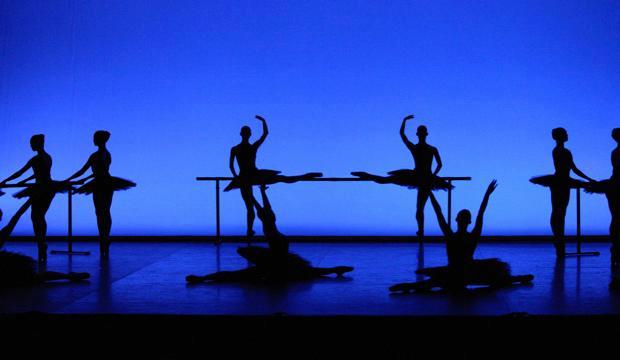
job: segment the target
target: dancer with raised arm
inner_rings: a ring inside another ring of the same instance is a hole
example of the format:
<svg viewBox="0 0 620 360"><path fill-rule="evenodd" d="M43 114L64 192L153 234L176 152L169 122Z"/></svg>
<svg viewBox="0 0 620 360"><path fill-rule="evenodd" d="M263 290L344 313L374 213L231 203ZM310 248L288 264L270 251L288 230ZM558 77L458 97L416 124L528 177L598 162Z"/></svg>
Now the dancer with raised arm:
<svg viewBox="0 0 620 360"><path fill-rule="evenodd" d="M408 115L402 121L400 129L400 135L402 140L413 156L414 164L414 169L401 169L388 172L388 176L381 176L359 171L351 173L352 175L382 184L394 184L418 189L416 205L416 219L418 227L417 235L421 241L424 236L424 208L431 192L435 190L447 190L452 186L446 181L437 176L442 167L442 162L437 148L427 143L426 140L428 133L426 126L420 125L417 129L418 143L414 144L408 138L405 132L407 121L414 119L414 115ZM433 159L437 163L434 172L432 169Z"/></svg>
<svg viewBox="0 0 620 360"><path fill-rule="evenodd" d="M489 185L486 191L479 210L473 230L468 233L468 228L471 223L472 216L470 211L466 209L460 211L456 216L457 231L453 232L443 215L440 205L432 193L429 195L441 229L446 239L446 246L448 261L447 266L418 269L415 274L426 275L431 279L410 283L400 283L389 288L391 292L403 292L416 291L420 292L429 291L438 288L461 291L469 285L477 285L495 287L503 287L518 283L530 283L533 279L533 275L512 276L508 264L497 259L488 259L474 260L474 254L481 236L484 213L487 207L490 196L497 187L497 183L494 179Z"/></svg>
<svg viewBox="0 0 620 360"><path fill-rule="evenodd" d="M97 223L100 241L100 255L104 257L109 256L110 239L110 235L112 223L111 208L114 191L125 190L136 186L135 182L116 177L110 175L109 169L112 162L112 157L106 146L110 136L109 131L99 130L94 133L93 138L94 145L98 148L96 152L92 153L82 168L66 180L68 182L81 176L90 168L93 173L77 182L84 182L89 179L93 179L74 191L80 194L92 194L97 219Z"/></svg>
<svg viewBox="0 0 620 360"><path fill-rule="evenodd" d="M33 174L17 183L22 185L33 179L36 182L17 193L13 196L20 199L26 197L29 199L20 208L14 218L4 230L0 232L0 241L5 240L9 236L20 217L30 206L31 210L31 218L34 232L38 247L38 258L39 262L45 262L47 259L47 250L46 237L47 231L46 214L57 192L64 192L68 191L69 187L66 183L52 180L51 176L52 158L44 149L45 139L44 134L38 134L31 137L30 142L31 149L37 153L23 167L0 183L0 185L5 185L9 182L20 177L32 168Z"/></svg>
<svg viewBox="0 0 620 360"><path fill-rule="evenodd" d="M30 286L46 282L61 280L79 281L89 279L90 273L78 273L76 272L64 273L49 271L44 271L36 272L36 261L30 257L20 254L8 251L2 250L6 240L10 234L11 224L17 222L19 218L26 211L15 213L10 223L2 229L2 234L7 236L0 237L0 289L22 286ZM3 213L0 209L0 223L3 218Z"/></svg>
<svg viewBox="0 0 620 360"><path fill-rule="evenodd" d="M556 128L552 130L552 137L557 144L552 153L555 173L551 175L540 176L531 178L530 181L535 184L549 187L551 192L552 210L550 221L551 228L553 233L555 250L557 256L565 256L565 221L566 213L570 198L570 193L571 189L584 187L587 183L570 177L571 170L578 176L591 182L593 180L577 168L573 160L572 153L564 146L568 139L568 132L563 128Z"/></svg>
<svg viewBox="0 0 620 360"><path fill-rule="evenodd" d="M254 117L262 123L262 136L255 142L250 144L251 130L249 126L243 126L240 133L242 141L231 149L229 163L229 167L234 178L224 190L225 192L239 187L247 212L247 233L248 239L254 235L253 226L255 217L254 206L255 200L253 194L253 185L272 184L281 182L286 183L293 183L302 180L306 180L321 177L323 173L317 172L313 172L295 176L285 176L280 174L280 171L263 169L256 168L256 161L257 151L265 140L268 134L268 129L266 121L263 117L257 115ZM235 159L239 169L238 174L235 168Z"/></svg>
<svg viewBox="0 0 620 360"><path fill-rule="evenodd" d="M353 267L345 266L339 266L326 268L313 266L306 260L295 254L289 252L289 242L285 235L281 234L276 225L276 217L273 211L266 192L267 186L261 184L262 205L255 199L254 203L258 216L263 225L263 232L268 244L268 248L256 246L239 247L237 253L254 265L246 269L234 271L222 271L203 276L191 275L186 277L187 282L193 283L204 282L259 282L264 281L268 282L308 280L333 274L340 276L353 270Z"/></svg>
<svg viewBox="0 0 620 360"><path fill-rule="evenodd" d="M611 136L616 143L616 146L611 154L612 173L611 178L588 184L585 189L587 193L594 193L605 194L611 216L611 220L609 230L611 245L611 265L614 267L620 267L620 128L613 128Z"/></svg>

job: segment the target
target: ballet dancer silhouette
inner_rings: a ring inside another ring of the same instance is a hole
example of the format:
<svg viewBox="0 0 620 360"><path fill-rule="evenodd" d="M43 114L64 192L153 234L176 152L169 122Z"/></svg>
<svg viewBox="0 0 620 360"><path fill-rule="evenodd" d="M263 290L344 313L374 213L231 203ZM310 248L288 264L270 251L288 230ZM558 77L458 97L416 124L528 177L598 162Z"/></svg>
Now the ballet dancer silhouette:
<svg viewBox="0 0 620 360"><path fill-rule="evenodd" d="M424 236L424 209L429 196L433 190L447 190L452 186L446 181L437 176L442 167L442 162L437 148L427 143L426 140L428 133L426 126L420 125L417 129L418 143L414 144L407 137L405 132L407 121L414 119L414 115L408 115L402 121L400 129L400 135L402 140L413 156L414 162L414 169L401 169L388 172L388 176L381 176L359 171L351 172L352 175L382 184L394 184L418 189L416 205L416 219L418 227L417 235L421 241ZM433 158L437 165L433 172L432 168Z"/></svg>
<svg viewBox="0 0 620 360"><path fill-rule="evenodd" d="M584 187L587 183L570 177L571 170L578 176L591 182L593 180L577 168L573 160L572 153L564 146L568 139L568 132L563 128L556 128L552 130L552 138L556 141L556 145L552 153L555 173L551 175L540 176L531 178L530 182L550 188L552 205L552 211L550 221L554 239L554 245L557 256L565 256L565 221L566 213L570 198L570 193L571 189Z"/></svg>
<svg viewBox="0 0 620 360"><path fill-rule="evenodd" d="M472 231L468 233L468 228L471 223L472 216L470 211L466 209L460 211L456 216L457 231L453 232L443 215L440 205L432 193L430 195L431 202L441 229L446 239L446 246L448 261L448 266L426 268L417 270L416 274L427 276L431 279L410 283L403 283L392 286L389 290L393 292L407 292L414 291L419 292L430 291L437 288L460 291L464 290L467 285L480 285L494 287L508 286L517 283L530 283L533 279L533 275L512 276L508 264L497 259L474 259L474 254L481 236L484 213L487 207L490 196L497 187L497 183L494 179L488 186L484 196Z"/></svg>
<svg viewBox="0 0 620 360"><path fill-rule="evenodd" d="M601 181L597 181L587 184L585 188L586 192L593 193L605 194L611 216L611 220L609 229L611 244L611 263L613 267L620 267L620 177L620 128L613 128L611 135L616 144L615 148L611 154L612 174L610 178Z"/></svg>
<svg viewBox="0 0 620 360"><path fill-rule="evenodd" d="M89 279L90 273L78 273L76 272L64 273L49 271L43 271L37 272L35 260L27 256L8 251L2 250L6 240L10 234L9 230L11 225L7 225L2 231L3 235L0 239L0 289L11 287L24 286L28 286L50 281L61 280L79 281ZM18 219L24 212L17 212L11 220L11 223L17 223ZM0 223L4 214L0 208Z"/></svg>
<svg viewBox="0 0 620 360"><path fill-rule="evenodd" d="M96 214L100 243L100 254L103 258L109 256L110 239L110 235L112 223L111 208L114 191L124 190L137 186L134 182L117 177L111 176L109 170L112 160L110 152L107 150L106 145L110 137L109 131L99 130L94 133L93 138L93 143L98 149L96 152L92 153L81 169L64 181L68 182L81 176L90 168L92 169L92 174L76 182L83 183L87 180L93 179L75 190L77 194L92 194Z"/></svg>
<svg viewBox="0 0 620 360"><path fill-rule="evenodd" d="M245 204L247 212L247 237L251 238L255 233L253 229L253 225L255 218L254 206L255 200L253 193L253 185L272 184L281 182L286 183L293 183L302 180L306 180L321 177L323 173L313 172L295 176L283 176L280 171L263 169L256 168L256 156L259 148L265 140L268 134L268 129L266 121L263 117L257 115L254 117L262 123L262 136L255 142L250 144L251 130L249 126L243 126L240 133L242 141L231 149L229 161L229 168L234 178L223 191L229 191L236 188L240 189L241 195ZM237 173L234 165L235 159L239 168L239 172Z"/></svg>
<svg viewBox="0 0 620 360"><path fill-rule="evenodd" d="M14 195L17 198L29 198L24 205L18 210L15 222L10 222L6 230L0 233L0 237L8 237L19 218L30 206L31 210L31 218L34 232L38 247L38 258L41 263L47 261L47 246L46 241L47 225L45 216L57 192L65 192L69 190L69 185L62 182L52 180L51 175L52 157L44 150L45 138L43 134L38 134L31 137L30 141L31 149L37 153L23 167L0 183L0 185L5 185L10 181L18 178L31 168L34 174L22 180L17 184L25 184L30 180L35 179L35 184L28 186Z"/></svg>
<svg viewBox="0 0 620 360"><path fill-rule="evenodd" d="M276 218L266 192L267 186L261 184L262 205L255 199L254 204L258 216L263 225L263 232L268 244L268 248L253 246L241 247L237 249L238 254L254 265L246 269L234 271L222 271L203 276L190 275L185 278L188 283L195 283L207 281L212 282L257 282L264 281L271 282L294 281L301 281L334 274L340 277L345 273L352 271L354 267L340 266L325 268L312 266L309 262L298 255L289 252L289 240L277 229Z"/></svg>

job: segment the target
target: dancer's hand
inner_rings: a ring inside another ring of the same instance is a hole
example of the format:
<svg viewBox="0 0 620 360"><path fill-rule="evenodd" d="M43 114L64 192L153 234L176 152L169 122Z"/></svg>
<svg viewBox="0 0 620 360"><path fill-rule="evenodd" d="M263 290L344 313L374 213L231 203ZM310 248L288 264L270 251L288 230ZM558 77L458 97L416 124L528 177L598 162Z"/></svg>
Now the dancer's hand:
<svg viewBox="0 0 620 360"><path fill-rule="evenodd" d="M492 194L497 187L497 180L493 179L489 184L486 191L486 195L488 195Z"/></svg>
<svg viewBox="0 0 620 360"><path fill-rule="evenodd" d="M260 121L264 122L266 121L263 117L259 115L254 115L256 116L254 117Z"/></svg>
<svg viewBox="0 0 620 360"><path fill-rule="evenodd" d="M414 115L412 114L407 116L403 119L403 121L407 121L413 119L414 119Z"/></svg>

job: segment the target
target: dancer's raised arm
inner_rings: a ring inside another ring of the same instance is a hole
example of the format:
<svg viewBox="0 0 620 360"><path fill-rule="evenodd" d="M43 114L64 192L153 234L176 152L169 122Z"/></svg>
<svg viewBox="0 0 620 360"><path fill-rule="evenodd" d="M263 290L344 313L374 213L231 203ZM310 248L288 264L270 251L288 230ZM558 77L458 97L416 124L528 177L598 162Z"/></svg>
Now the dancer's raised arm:
<svg viewBox="0 0 620 360"><path fill-rule="evenodd" d="M436 175L438 174L442 167L442 162L438 151L436 148L432 148L434 149L434 153L433 155L437 164L437 165L433 174Z"/></svg>
<svg viewBox="0 0 620 360"><path fill-rule="evenodd" d="M589 181L594 181L594 180L586 175L580 170L577 168L573 160L572 154L569 153L570 155L571 166L571 170L577 175Z"/></svg>
<svg viewBox="0 0 620 360"><path fill-rule="evenodd" d="M28 170L32 167L32 159L30 159L23 167L13 174L1 182L0 183L1 184L5 184L12 180L16 179L20 177ZM33 175L24 180L22 180L22 183L29 180L33 179L36 177Z"/></svg>
<svg viewBox="0 0 620 360"><path fill-rule="evenodd" d="M261 145L265 140L268 134L268 129L267 124L265 119L259 115L256 115L255 118L262 122L262 134L260 138L253 144L256 148L260 147Z"/></svg>
<svg viewBox="0 0 620 360"><path fill-rule="evenodd" d="M414 144L408 139L405 133L406 123L409 120L414 119L414 115L409 115L404 118L403 118L400 129L400 135L402 140L409 149L412 149Z"/></svg>
<svg viewBox="0 0 620 360"><path fill-rule="evenodd" d="M441 207L438 202L433 193L431 192L429 196L432 204L432 206L436 214L437 218L440 228L445 236L450 236L452 235L452 231L449 225L446 221L443 215Z"/></svg>
<svg viewBox="0 0 620 360"><path fill-rule="evenodd" d="M78 171L64 181L68 182L83 175L89 168L92 164L92 158L93 156L91 155L85 164ZM81 180L83 181L91 178L95 175L91 175Z"/></svg>
<svg viewBox="0 0 620 360"><path fill-rule="evenodd" d="M479 209L474 227L472 231L472 235L476 236L480 236L482 230L484 213L487 207L490 196L497 187L497 180L492 180L488 186Z"/></svg>

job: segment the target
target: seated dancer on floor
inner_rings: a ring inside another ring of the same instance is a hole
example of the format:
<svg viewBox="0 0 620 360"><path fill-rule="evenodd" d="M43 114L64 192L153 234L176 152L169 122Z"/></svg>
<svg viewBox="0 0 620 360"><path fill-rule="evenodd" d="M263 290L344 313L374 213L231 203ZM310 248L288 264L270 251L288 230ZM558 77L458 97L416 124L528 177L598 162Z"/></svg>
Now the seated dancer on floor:
<svg viewBox="0 0 620 360"><path fill-rule="evenodd" d="M566 213L570 198L570 193L571 189L584 187L587 183L570 177L571 170L580 177L591 182L594 181L577 168L573 160L572 153L565 147L568 137L567 131L563 128L556 128L552 130L552 138L556 141L556 145L552 153L555 173L550 175L540 176L531 178L530 182L550 188L552 207L550 222L555 244L556 256L561 257L565 256L565 221Z"/></svg>
<svg viewBox="0 0 620 360"><path fill-rule="evenodd" d="M3 250L2 249L5 243L6 237L0 237L0 290L5 288L21 286L29 286L51 281L60 280L80 281L88 279L91 275L87 273L77 273L73 272L67 273L63 273L48 271L36 272L36 261L30 257L20 254ZM17 212L6 227L1 230L3 234L11 235L8 229L12 230L18 219L24 212ZM0 209L0 223L2 220L3 214Z"/></svg>
<svg viewBox="0 0 620 360"><path fill-rule="evenodd" d="M416 217L418 228L417 236L421 239L424 237L424 208L431 192L435 190L447 190L451 185L446 181L437 176L442 167L442 162L437 149L426 142L428 134L427 126L421 125L417 128L418 143L414 144L406 137L405 130L407 121L413 119L414 115L408 115L403 120L400 129L400 135L402 140L413 156L414 164L414 169L401 169L388 172L388 176L382 176L370 174L366 172L352 172L351 174L355 176L382 184L393 184L405 186L411 189L417 188ZM433 172L432 169L433 158L438 164Z"/></svg>
<svg viewBox="0 0 620 360"><path fill-rule="evenodd" d="M489 185L485 194L479 210L474 228L470 233L466 231L471 222L471 214L469 210L461 210L458 214L456 220L458 228L454 233L443 216L441 208L433 194L430 195L431 202L436 214L441 229L446 239L446 245L448 260L448 266L426 268L418 270L416 274L427 276L431 279L410 283L400 283L389 288L391 292L403 292L416 291L420 292L429 291L435 288L439 288L458 291L463 290L469 285L477 285L495 287L500 287L518 283L530 283L533 279L533 275L512 276L508 264L497 259L488 259L474 260L474 253L481 235L484 214L491 194L497 186L495 179Z"/></svg>
<svg viewBox="0 0 620 360"><path fill-rule="evenodd" d="M616 144L615 149L611 152L612 173L611 178L591 183L585 186L585 191L589 193L594 193L605 194L611 216L611 220L609 230L611 244L611 265L614 267L620 267L620 128L614 128L611 135Z"/></svg>
<svg viewBox="0 0 620 360"><path fill-rule="evenodd" d="M332 274L340 276L353 270L353 267L341 266L326 268L312 266L308 261L293 253L289 253L289 242L285 235L281 234L276 225L276 218L266 193L266 186L261 184L262 207L256 199L254 203L258 216L263 225L263 232L268 244L268 248L256 246L239 247L237 253L255 265L245 269L234 271L222 271L203 276L191 275L186 277L187 282L194 283L207 281L214 282L228 282L293 281L308 280Z"/></svg>
<svg viewBox="0 0 620 360"><path fill-rule="evenodd" d="M52 158L44 149L44 144L45 140L44 135L40 134L31 137L30 141L31 149L37 153L20 169L12 175L0 183L0 185L4 185L10 181L19 178L28 170L32 168L33 175L22 180L18 184L22 185L33 179L35 183L16 193L13 197L20 198L28 197L28 200L22 206L14 218L19 219L24 212L29 208L31 209L31 218L35 236L38 246L38 258L41 263L47 261L47 252L46 235L47 231L46 214L57 192L65 192L70 189L70 185L63 182L52 180L51 176ZM10 226L4 231L0 232L0 238L6 239L13 230Z"/></svg>
<svg viewBox="0 0 620 360"><path fill-rule="evenodd" d="M268 134L268 130L266 121L263 117L256 115L255 118L262 122L262 136L255 142L250 144L251 130L249 126L242 126L240 134L243 140L231 149L229 164L230 170L234 178L223 191L229 191L236 188L240 189L241 194L247 210L247 236L252 237L255 233L253 230L253 224L255 217L254 206L253 185L281 183L293 183L302 180L306 180L321 177L323 173L314 172L296 176L288 176L280 175L280 171L263 169L256 168L256 157L258 149L265 140ZM239 168L238 174L234 165L235 159Z"/></svg>
<svg viewBox="0 0 620 360"><path fill-rule="evenodd" d="M110 175L109 169L112 162L112 156L105 146L110 137L109 131L99 130L94 133L93 138L93 143L98 149L96 152L92 153L82 168L66 180L68 182L81 176L91 167L92 174L78 181L82 183L89 179L93 179L74 191L79 194L92 194L96 214L100 243L100 254L103 258L109 256L110 239L110 235L112 223L111 208L113 197L115 191L125 190L137 186L134 182Z"/></svg>

